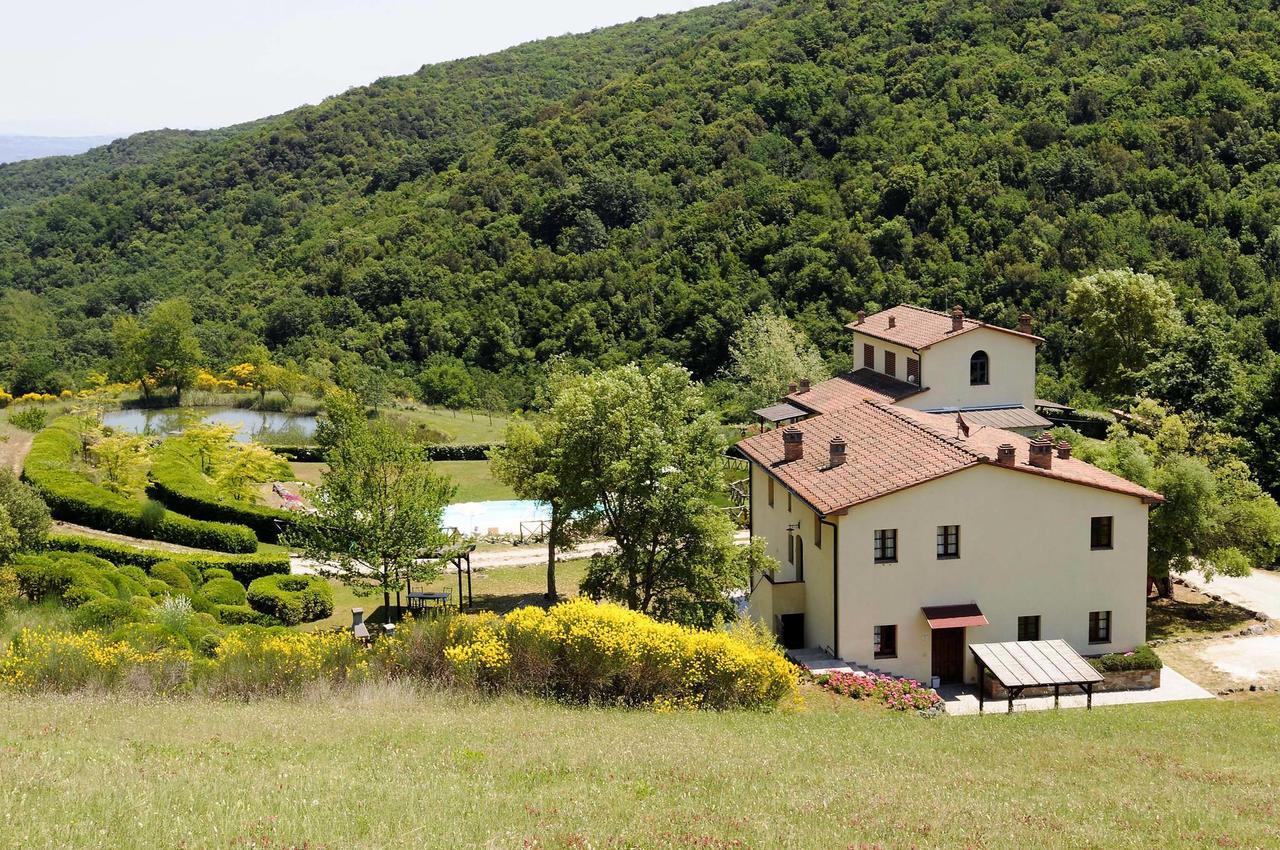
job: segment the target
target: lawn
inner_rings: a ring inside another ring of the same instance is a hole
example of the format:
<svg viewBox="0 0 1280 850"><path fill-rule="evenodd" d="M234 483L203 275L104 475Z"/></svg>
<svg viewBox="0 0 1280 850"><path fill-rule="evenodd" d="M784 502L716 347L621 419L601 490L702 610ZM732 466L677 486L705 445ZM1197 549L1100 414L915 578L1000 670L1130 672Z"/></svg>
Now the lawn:
<svg viewBox="0 0 1280 850"><path fill-rule="evenodd" d="M444 442L462 444L484 444L502 442L508 419L496 415L491 417L486 414L417 406L402 409L386 410L383 415L392 420L398 419L427 428L445 435Z"/></svg>
<svg viewBox="0 0 1280 850"><path fill-rule="evenodd" d="M541 604L546 582L545 562L536 565L502 567L473 571L472 578L473 610L490 610L504 613L521 604ZM362 607L367 618L375 622L383 622L381 593L362 597L356 595L352 589L336 581L331 581L335 600L334 614L329 618L300 626L304 631L351 625L351 607ZM564 597L576 596L590 559L557 561L557 591ZM414 584L415 590L448 590L452 592L451 604L456 604L458 589L457 574L448 574L424 585Z"/></svg>
<svg viewBox="0 0 1280 850"><path fill-rule="evenodd" d="M350 693L244 704L191 698L160 701L98 697L0 697L0 744L6 766L0 801L6 846L101 848L200 847L342 848L351 847L701 848L932 847L1260 847L1280 844L1275 807L1280 701L1277 697L927 720L814 697L809 709L790 713L669 713L571 708L532 699L490 699L385 686Z"/></svg>
<svg viewBox="0 0 1280 850"><path fill-rule="evenodd" d="M488 460L474 461L438 461L433 464L435 470L448 475L458 487L453 502L462 502L516 499L514 492L507 486L498 482L491 473ZM309 462L291 462L290 466L297 480L316 485L319 481L326 464Z"/></svg>

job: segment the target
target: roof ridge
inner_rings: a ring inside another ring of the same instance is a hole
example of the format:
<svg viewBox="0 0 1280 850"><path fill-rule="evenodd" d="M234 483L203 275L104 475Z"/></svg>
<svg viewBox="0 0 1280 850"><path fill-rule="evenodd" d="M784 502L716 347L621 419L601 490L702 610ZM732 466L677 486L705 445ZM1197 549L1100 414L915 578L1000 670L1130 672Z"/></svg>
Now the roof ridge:
<svg viewBox="0 0 1280 850"><path fill-rule="evenodd" d="M950 437L931 428L894 408L894 406L886 404L870 399L864 399L864 402L884 412L923 433L967 455L977 462L984 462L985 456L974 451L957 438Z"/></svg>

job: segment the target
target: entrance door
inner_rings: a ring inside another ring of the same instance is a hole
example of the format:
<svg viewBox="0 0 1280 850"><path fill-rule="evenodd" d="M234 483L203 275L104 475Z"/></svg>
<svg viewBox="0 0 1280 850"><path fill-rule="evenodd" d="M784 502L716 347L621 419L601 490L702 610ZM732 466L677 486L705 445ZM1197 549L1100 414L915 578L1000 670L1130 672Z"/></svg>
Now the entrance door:
<svg viewBox="0 0 1280 850"><path fill-rule="evenodd" d="M938 676L943 685L963 683L964 664L965 627L937 629L932 631L932 657L931 672L933 676Z"/></svg>

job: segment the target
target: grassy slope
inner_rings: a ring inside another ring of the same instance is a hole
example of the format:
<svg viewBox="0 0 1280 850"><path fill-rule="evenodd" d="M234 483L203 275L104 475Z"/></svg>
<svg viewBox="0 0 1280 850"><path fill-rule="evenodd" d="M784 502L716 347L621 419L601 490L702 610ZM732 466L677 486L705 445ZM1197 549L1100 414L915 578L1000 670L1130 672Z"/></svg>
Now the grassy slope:
<svg viewBox="0 0 1280 850"><path fill-rule="evenodd" d="M0 699L0 750L6 753L5 781L0 786L0 814L10 846L49 847L747 847L926 846L1025 847L1277 846L1280 830L1274 815L1280 706L1278 698L926 721L847 705L837 712L822 704L797 714L656 714L603 709L583 710L524 700L473 701L462 697L381 690L348 696L245 705L191 701L144 703L93 698Z"/></svg>
<svg viewBox="0 0 1280 850"><path fill-rule="evenodd" d="M511 489L495 480L490 471L488 461L439 461L434 464L436 470L450 476L458 488L453 501L459 502L512 499L516 496ZM289 465L297 479L314 485L320 482L325 465L321 463L310 463L294 462Z"/></svg>

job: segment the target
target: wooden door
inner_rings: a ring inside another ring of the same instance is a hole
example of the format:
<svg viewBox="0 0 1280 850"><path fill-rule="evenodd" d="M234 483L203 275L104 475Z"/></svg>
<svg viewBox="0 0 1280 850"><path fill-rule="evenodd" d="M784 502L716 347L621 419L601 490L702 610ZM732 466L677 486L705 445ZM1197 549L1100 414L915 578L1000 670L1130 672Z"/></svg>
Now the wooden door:
<svg viewBox="0 0 1280 850"><path fill-rule="evenodd" d="M940 678L942 685L963 683L964 666L965 628L940 628L932 631L932 655L931 674Z"/></svg>

